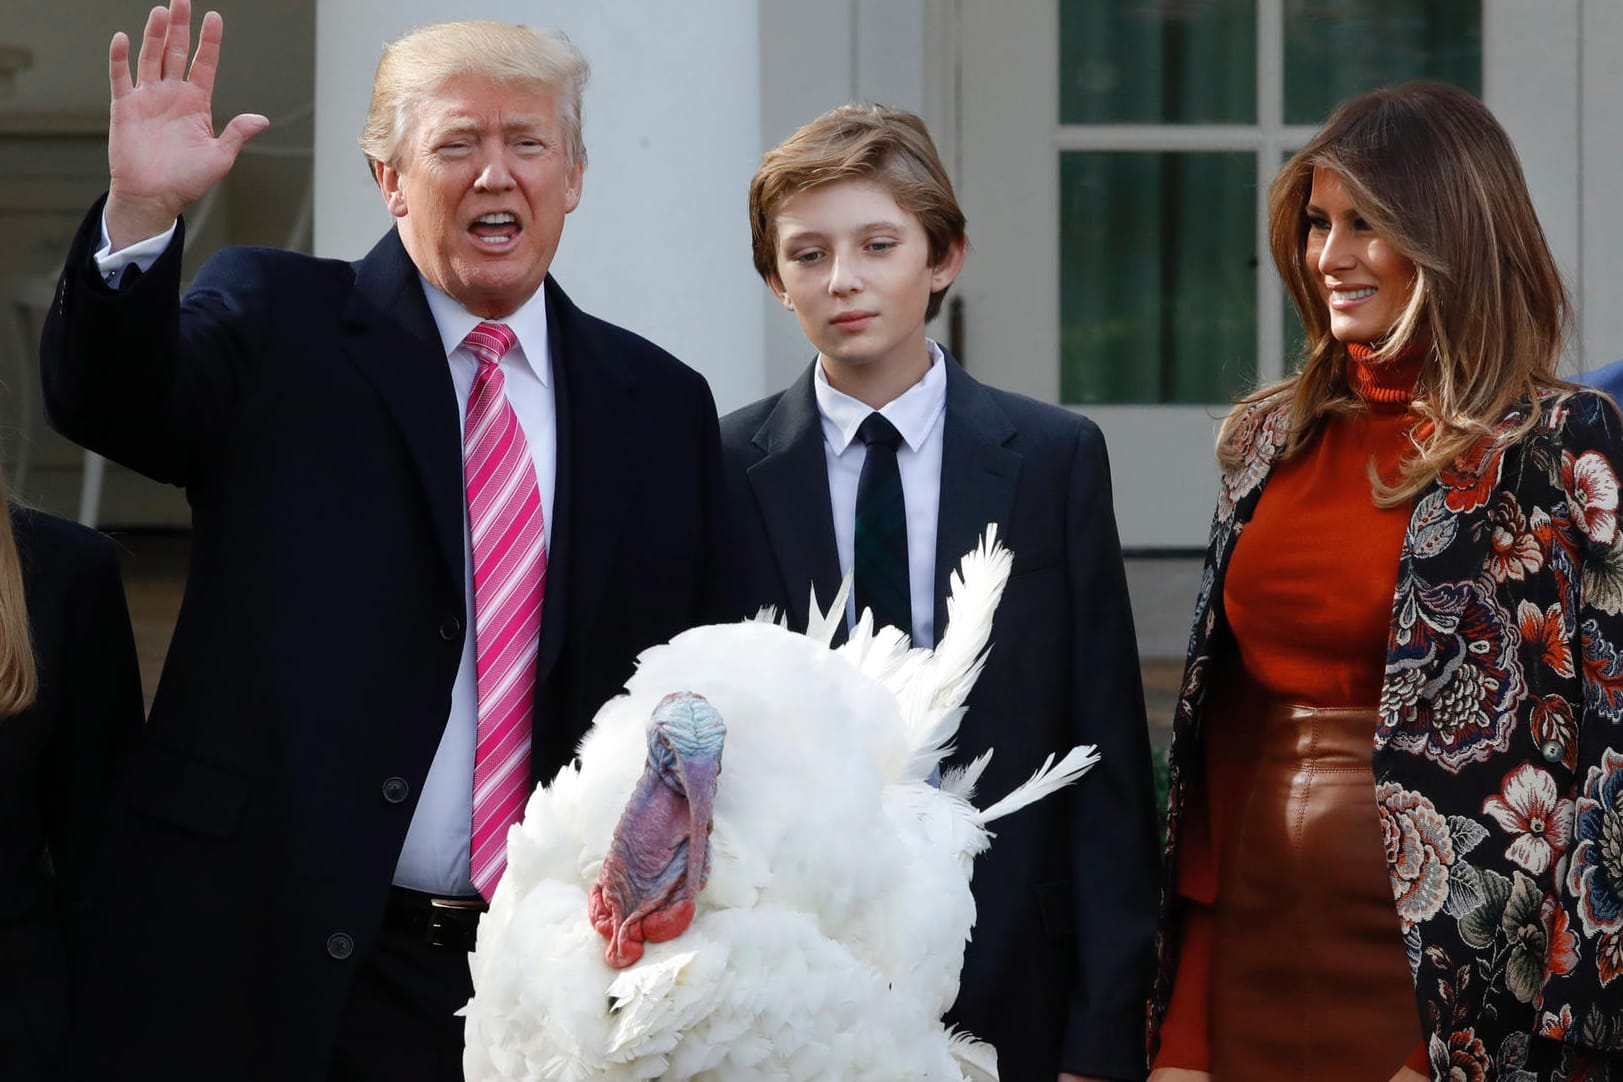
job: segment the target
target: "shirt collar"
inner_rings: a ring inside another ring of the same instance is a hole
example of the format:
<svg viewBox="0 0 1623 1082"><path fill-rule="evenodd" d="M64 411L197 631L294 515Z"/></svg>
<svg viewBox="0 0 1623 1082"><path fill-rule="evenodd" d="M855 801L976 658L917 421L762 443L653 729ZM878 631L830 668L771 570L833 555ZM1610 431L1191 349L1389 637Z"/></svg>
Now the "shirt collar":
<svg viewBox="0 0 1623 1082"><path fill-rule="evenodd" d="M878 411L897 428L908 448L917 454L944 411L946 394L946 375L944 354L938 344L927 338L926 343L931 365L921 379ZM873 410L870 406L834 388L829 382L820 359L814 365L814 390L825 437L837 455L843 455L857 435L858 428Z"/></svg>
<svg viewBox="0 0 1623 1082"><path fill-rule="evenodd" d="M550 386L551 367L546 306L543 287L512 314L498 321L508 326L516 336L519 352L508 356L516 358L513 363L527 363L544 386ZM466 337L483 319L466 310L462 305L420 275L425 296L448 358L456 351Z"/></svg>

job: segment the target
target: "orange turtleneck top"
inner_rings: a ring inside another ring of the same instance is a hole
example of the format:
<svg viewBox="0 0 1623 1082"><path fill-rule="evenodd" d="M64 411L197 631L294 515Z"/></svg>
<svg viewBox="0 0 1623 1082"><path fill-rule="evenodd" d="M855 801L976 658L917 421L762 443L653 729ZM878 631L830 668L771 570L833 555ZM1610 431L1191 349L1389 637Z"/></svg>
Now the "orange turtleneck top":
<svg viewBox="0 0 1623 1082"><path fill-rule="evenodd" d="M1311 706L1377 706L1381 689L1401 545L1411 513L1409 504L1379 509L1372 499L1370 463L1390 482L1411 448L1413 390L1425 353L1421 350L1375 365L1368 345L1349 344L1348 381L1363 407L1331 416L1310 443L1289 459L1275 463L1251 520L1245 525L1231 555L1223 592L1224 609L1246 674L1276 699ZM1243 805L1247 778L1243 765L1207 756L1205 806L1188 809L1178 889L1184 900L1181 959L1154 1066L1206 1070L1210 1062L1207 1023L1213 916L1223 809ZM1407 1063L1423 1073L1428 1069L1423 1045ZM1205 819L1197 830L1187 820Z"/></svg>
<svg viewBox="0 0 1623 1082"><path fill-rule="evenodd" d="M1368 408L1332 416L1308 448L1274 467L1254 513L1234 548L1225 582L1223 605L1246 672L1274 698L1308 706L1377 706L1381 688L1401 544L1410 516L1410 507L1377 508L1371 494L1370 462L1390 482L1410 448L1408 435L1414 423L1410 402L1422 355L1374 366L1366 363L1368 346L1349 345L1349 383Z"/></svg>

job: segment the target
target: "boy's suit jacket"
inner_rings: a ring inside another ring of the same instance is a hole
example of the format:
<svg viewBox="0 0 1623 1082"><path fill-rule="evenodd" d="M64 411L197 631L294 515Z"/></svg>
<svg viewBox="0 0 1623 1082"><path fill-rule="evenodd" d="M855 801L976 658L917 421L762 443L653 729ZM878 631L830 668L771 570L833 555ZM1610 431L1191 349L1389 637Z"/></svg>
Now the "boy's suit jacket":
<svg viewBox="0 0 1623 1082"><path fill-rule="evenodd" d="M1082 743L1098 744L1103 762L1071 789L998 824L991 850L978 860L973 883L979 917L966 954L960 996L948 1019L998 1047L1001 1075L1012 1082L1052 1078L1061 1071L1140 1079L1146 1070L1140 1029L1150 973L1157 878L1154 818L1145 715L1133 627L1115 524L1104 442L1096 426L1082 416L977 383L949 356L936 569L935 628L945 629L948 576L993 521L1016 561L993 627L991 657L969 701L953 761L964 762L993 746L997 752L977 789L986 803L1023 782L1048 754ZM737 562L741 614L769 604L787 612L792 626L805 627L811 588L825 605L840 583L820 421L810 368L789 389L723 418L722 435L730 507L741 549Z"/></svg>

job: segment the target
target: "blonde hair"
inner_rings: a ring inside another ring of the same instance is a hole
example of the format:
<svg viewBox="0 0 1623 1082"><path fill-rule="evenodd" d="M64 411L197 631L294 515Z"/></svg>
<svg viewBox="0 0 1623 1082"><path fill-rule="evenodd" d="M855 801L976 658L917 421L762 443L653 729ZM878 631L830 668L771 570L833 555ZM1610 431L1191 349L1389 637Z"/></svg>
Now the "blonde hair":
<svg viewBox="0 0 1623 1082"><path fill-rule="evenodd" d="M0 718L15 716L31 706L37 695L38 681L20 556L9 516L10 505L3 483L0 479Z"/></svg>
<svg viewBox="0 0 1623 1082"><path fill-rule="evenodd" d="M563 132L568 165L585 164L586 154L581 127L581 96L589 75L589 64L562 31L487 21L461 21L420 28L388 44L377 68L369 114L359 143L369 162L399 166L400 147L411 137L419 109L447 81L460 75L474 75L497 81L538 85L555 99Z"/></svg>
<svg viewBox="0 0 1623 1082"><path fill-rule="evenodd" d="M900 208L916 217L926 233L931 267L943 263L954 244L964 243L966 219L956 200L951 181L922 120L913 113L877 105L847 103L814 119L766 154L750 185L748 203L754 264L761 277L770 284L777 280L776 217L785 200L801 191L840 180L866 178L884 186ZM931 293L925 319L935 318L947 289Z"/></svg>
<svg viewBox="0 0 1623 1082"><path fill-rule="evenodd" d="M1539 422L1541 395L1570 386L1556 376L1572 307L1531 200L1514 146L1491 112L1471 94L1451 85L1423 80L1359 95L1342 104L1312 141L1283 166L1269 190L1269 239L1274 262L1307 332L1302 362L1295 375L1245 396L1221 427L1218 460L1226 470L1239 466L1244 449L1239 438L1245 406L1270 399L1288 399L1292 408L1284 455L1298 451L1332 415L1358 405L1347 383L1347 348L1332 336L1319 273L1304 257L1309 225L1306 213L1315 168L1338 176L1358 212L1378 235L1415 265L1415 280L1408 304L1374 355L1379 362L1415 346L1427 349L1412 408L1423 419L1411 438L1413 448L1393 482L1371 477L1376 504L1391 507L1412 497L1491 433L1512 405L1528 405L1527 415L1504 439L1518 441Z"/></svg>

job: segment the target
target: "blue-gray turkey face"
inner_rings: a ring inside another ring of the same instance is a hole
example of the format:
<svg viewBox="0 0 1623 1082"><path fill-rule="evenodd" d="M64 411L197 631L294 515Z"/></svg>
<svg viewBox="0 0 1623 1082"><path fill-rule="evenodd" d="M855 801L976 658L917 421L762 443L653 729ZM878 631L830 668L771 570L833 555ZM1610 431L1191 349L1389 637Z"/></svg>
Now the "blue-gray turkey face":
<svg viewBox="0 0 1623 1082"><path fill-rule="evenodd" d="M705 778L712 784L719 773L727 728L719 713L704 697L692 692L683 691L668 695L654 708L649 735L649 765L667 786L683 796L688 796L689 777L694 776Z"/></svg>
<svg viewBox="0 0 1623 1082"><path fill-rule="evenodd" d="M725 729L718 712L702 697L687 691L666 696L654 710L648 734L648 753L644 772L622 813L596 883L589 895L588 915L595 929L609 941L604 960L619 969L641 958L644 942L663 942L681 934L694 919L697 895L703 888L709 870L709 839Z"/></svg>
<svg viewBox="0 0 1623 1082"><path fill-rule="evenodd" d="M663 729L656 725L649 730L647 768L652 770L664 785L680 796L686 797L686 792L682 777L680 758Z"/></svg>

